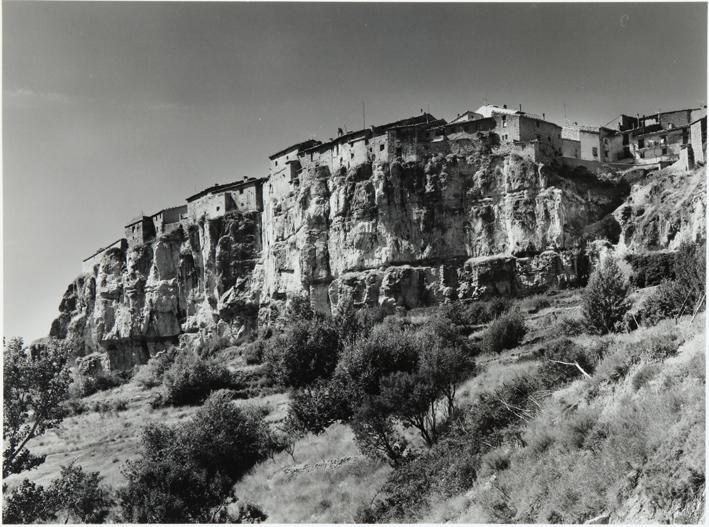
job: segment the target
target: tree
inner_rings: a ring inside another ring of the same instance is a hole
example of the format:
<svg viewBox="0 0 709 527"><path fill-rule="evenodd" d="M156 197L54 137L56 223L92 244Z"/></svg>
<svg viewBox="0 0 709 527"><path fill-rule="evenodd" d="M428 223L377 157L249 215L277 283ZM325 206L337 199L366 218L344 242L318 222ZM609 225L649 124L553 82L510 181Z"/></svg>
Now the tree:
<svg viewBox="0 0 709 527"><path fill-rule="evenodd" d="M17 488L5 497L5 503L3 508L2 521L5 524L26 524L42 522L50 522L56 518L56 510L48 492L40 485L34 483L27 479L24 479Z"/></svg>
<svg viewBox="0 0 709 527"><path fill-rule="evenodd" d="M597 269L593 272L583 293L582 306L586 325L592 331L602 334L618 331L624 316L631 306L628 296L628 285L613 257L608 257L600 263Z"/></svg>
<svg viewBox="0 0 709 527"><path fill-rule="evenodd" d="M62 341L51 339L42 344L29 349L24 346L22 339L12 339L5 344L3 385L4 405L4 414L3 427L5 446L3 453L3 478L36 467L44 461L45 456L37 456L31 453L26 446L31 439L58 425L64 416L61 404L68 396L68 389L71 379L68 364L69 351Z"/></svg>
<svg viewBox="0 0 709 527"><path fill-rule="evenodd" d="M100 483L101 478L98 472L87 473L79 466L72 464L61 468L60 476L51 482L47 489L26 479L7 496L3 512L3 523L22 524L44 522L58 522L58 515L65 514L64 522L93 523L100 523L104 522L113 503L109 490Z"/></svg>
<svg viewBox="0 0 709 527"><path fill-rule="evenodd" d="M281 336L277 337L273 347L266 353L266 359L276 380L286 386L296 388L301 388L311 384L320 379L328 379L332 374L338 361L339 338L337 330L330 321L321 316L315 316L311 319L295 321Z"/></svg>
<svg viewBox="0 0 709 527"><path fill-rule="evenodd" d="M129 485L119 491L119 501L126 521L138 523L157 523L212 522L223 501L228 497L232 485L258 462L266 458L274 444L262 413L254 409L241 409L234 405L230 393L224 389L212 394L192 420L178 426L150 425L143 431L140 456L122 467Z"/></svg>
<svg viewBox="0 0 709 527"><path fill-rule="evenodd" d="M82 523L103 523L106 518L113 503L108 489L101 484L101 477L98 472L85 473L81 466L71 464L61 468L60 477L53 481L48 490L48 494L58 510L66 513L66 523L71 520Z"/></svg>

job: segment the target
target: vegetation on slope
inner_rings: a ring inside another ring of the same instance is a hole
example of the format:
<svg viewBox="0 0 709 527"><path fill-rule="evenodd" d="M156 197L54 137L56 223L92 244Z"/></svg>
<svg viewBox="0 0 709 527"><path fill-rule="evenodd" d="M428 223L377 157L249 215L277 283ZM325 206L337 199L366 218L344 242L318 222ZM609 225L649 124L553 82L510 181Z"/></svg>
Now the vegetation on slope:
<svg viewBox="0 0 709 527"><path fill-rule="evenodd" d="M631 310L630 289L612 260L601 264L583 293L554 291L517 301L458 303L386 319L380 310L346 308L332 317L317 315L303 302L292 303L288 325L246 346L205 356L179 349L154 358L127 385L64 405L68 424L94 423L105 414L106 423L151 418L144 431L130 430L131 446L104 474L123 472L110 489L97 473L70 463L44 486L15 479L2 513L5 521L188 521L375 522L394 521L581 522L597 518L613 521L698 521L704 503L704 394L703 315L703 247L685 245L673 263L672 276ZM257 393L281 406L268 409L238 399ZM109 403L110 396L130 393L136 398ZM655 280L654 264L648 263L644 281ZM26 443L41 457L40 439ZM65 431L57 428L46 436L59 438ZM47 462L56 474L56 462L50 455ZM287 389L288 395L263 396Z"/></svg>

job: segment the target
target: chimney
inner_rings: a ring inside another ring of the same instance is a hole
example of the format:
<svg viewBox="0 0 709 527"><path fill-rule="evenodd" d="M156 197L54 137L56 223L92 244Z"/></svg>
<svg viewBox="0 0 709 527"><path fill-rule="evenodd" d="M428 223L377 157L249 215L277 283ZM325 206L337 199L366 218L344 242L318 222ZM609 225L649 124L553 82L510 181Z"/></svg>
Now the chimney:
<svg viewBox="0 0 709 527"><path fill-rule="evenodd" d="M522 109L522 106L520 102L519 106L519 110L521 113Z"/></svg>
<svg viewBox="0 0 709 527"><path fill-rule="evenodd" d="M545 113L542 113L543 120L545 120Z"/></svg>
<svg viewBox="0 0 709 527"><path fill-rule="evenodd" d="M505 103L503 106L504 109L507 109L507 105Z"/></svg>

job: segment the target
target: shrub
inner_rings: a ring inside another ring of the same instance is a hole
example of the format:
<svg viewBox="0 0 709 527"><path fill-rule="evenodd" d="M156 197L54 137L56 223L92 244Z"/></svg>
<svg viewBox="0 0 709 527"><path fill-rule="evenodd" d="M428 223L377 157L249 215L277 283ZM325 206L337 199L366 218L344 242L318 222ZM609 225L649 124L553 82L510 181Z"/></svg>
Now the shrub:
<svg viewBox="0 0 709 527"><path fill-rule="evenodd" d="M148 389L161 385L163 382L163 375L172 365L178 352L177 348L171 347L168 349L160 352L150 358L146 364L139 367L133 378L136 383L141 386Z"/></svg>
<svg viewBox="0 0 709 527"><path fill-rule="evenodd" d="M262 339L258 339L246 345L244 349L243 354L245 361L247 365L254 365L263 363L264 359L265 351L267 347L267 343Z"/></svg>
<svg viewBox="0 0 709 527"><path fill-rule="evenodd" d="M339 343L339 336L336 328L327 320L319 316L315 316L311 319L297 321L288 327L284 333L275 339L274 343L267 351L265 358L268 363L274 378L285 386L297 388L306 386L320 379L329 378L334 370L337 362Z"/></svg>
<svg viewBox="0 0 709 527"><path fill-rule="evenodd" d="M618 331L625 314L632 307L628 298L628 287L618 266L610 256L600 263L598 268L593 272L584 291L582 300L584 317L588 329L594 332L602 334Z"/></svg>
<svg viewBox="0 0 709 527"><path fill-rule="evenodd" d="M675 277L675 257L674 253L658 252L638 255L634 254L627 254L625 258L632 268L633 273L630 279L631 285L641 288L660 284L663 280L673 280Z"/></svg>
<svg viewBox="0 0 709 527"><path fill-rule="evenodd" d="M236 378L224 366L204 360L192 352L184 352L177 355L173 363L163 376L163 383L165 387L168 402L175 405L197 404L205 400L213 390L239 388L240 386Z"/></svg>
<svg viewBox="0 0 709 527"><path fill-rule="evenodd" d="M51 482L47 489L25 479L6 499L3 511L3 522L9 524L48 522L59 523L58 516L65 515L63 523L103 523L108 515L113 502L111 498L109 489L101 484L98 472L87 473L79 466L72 464L61 468L60 476Z"/></svg>
<svg viewBox="0 0 709 527"><path fill-rule="evenodd" d="M579 367L588 374L592 374L595 366L595 361L590 359L583 347L576 344L568 338L562 338L551 342L544 351L544 362L540 368L539 373L543 383L547 388L553 388L577 378L583 375Z"/></svg>
<svg viewBox="0 0 709 527"><path fill-rule="evenodd" d="M109 489L101 484L101 478L98 472L85 473L81 467L71 464L61 468L60 477L52 482L49 488L49 494L59 510L66 514L66 523L70 521L81 523L103 523L108 515L113 502L110 496Z"/></svg>
<svg viewBox="0 0 709 527"><path fill-rule="evenodd" d="M75 375L74 381L71 387L72 394L76 397L87 397L101 391L108 390L120 386L124 381L120 376L113 374L103 374L94 376L85 376Z"/></svg>
<svg viewBox="0 0 709 527"><path fill-rule="evenodd" d="M634 376L632 380L632 386L635 391L639 390L655 377L659 371L659 368L657 364L646 364L641 367Z"/></svg>
<svg viewBox="0 0 709 527"><path fill-rule="evenodd" d="M54 520L56 516L55 508L49 495L43 487L32 482L25 478L17 488L13 490L10 494L5 496L5 503L3 508L2 519L3 523L8 524L29 524L41 522L48 522Z"/></svg>
<svg viewBox="0 0 709 527"><path fill-rule="evenodd" d="M121 399L117 399L117 400L112 401L111 406L114 412L118 413L119 412L127 410L128 406L127 402L125 400Z"/></svg>
<svg viewBox="0 0 709 527"><path fill-rule="evenodd" d="M120 504L126 521L144 523L163 523L210 522L216 514L216 509L228 495L233 484L257 463L268 456L273 444L268 428L263 419L263 412L256 409L240 409L232 403L232 394L222 390L213 393L190 421L173 427L162 425L149 425L142 434L140 458L125 463L123 472L128 482L127 486L119 491Z"/></svg>
<svg viewBox="0 0 709 527"><path fill-rule="evenodd" d="M501 316L491 323L490 327L485 332L482 345L484 351L488 353L499 353L505 349L510 349L515 347L521 343L527 331L522 315L518 311L514 311Z"/></svg>
<svg viewBox="0 0 709 527"><path fill-rule="evenodd" d="M655 324L663 319L690 313L694 311L703 309L706 303L703 299L705 294L706 250L706 245L704 241L700 243L682 243L675 257L673 270L674 280L662 282L654 293L646 299L639 314L642 320L648 324Z"/></svg>

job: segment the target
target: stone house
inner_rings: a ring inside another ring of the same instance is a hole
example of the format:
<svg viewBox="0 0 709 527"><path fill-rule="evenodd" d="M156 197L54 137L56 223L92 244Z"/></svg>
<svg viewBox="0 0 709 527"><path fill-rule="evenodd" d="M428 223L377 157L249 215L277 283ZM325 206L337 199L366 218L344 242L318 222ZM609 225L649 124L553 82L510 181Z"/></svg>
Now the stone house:
<svg viewBox="0 0 709 527"><path fill-rule="evenodd" d="M99 264L102 257L106 252L112 249L117 249L124 252L127 248L127 241L124 237L104 247L100 248L94 253L88 257L82 260L82 272L87 273L93 272L94 267Z"/></svg>
<svg viewBox="0 0 709 527"><path fill-rule="evenodd" d="M706 115L690 123L690 138L694 161L696 163L706 164L706 147L707 125L707 119Z"/></svg>
<svg viewBox="0 0 709 527"><path fill-rule="evenodd" d="M563 157L602 162L613 162L622 159L624 155L623 135L616 130L604 127L595 127L575 124L563 127L561 135L562 139L562 153Z"/></svg>
<svg viewBox="0 0 709 527"><path fill-rule="evenodd" d="M249 178L243 180L221 185L215 185L187 198L187 216L194 221L204 218L210 220L220 217L229 212L236 211L244 212L263 211L263 179Z"/></svg>
<svg viewBox="0 0 709 527"><path fill-rule="evenodd" d="M630 149L635 162L640 164L657 163L671 163L678 160L682 151L690 142L690 130L692 122L700 118L702 114L706 112L706 108L692 108L646 115L637 118L637 125L629 131Z"/></svg>
<svg viewBox="0 0 709 527"><path fill-rule="evenodd" d="M546 120L544 114L540 116L522 111L511 110L505 106L501 107L494 105L483 105L474 112L486 118L491 118L495 120L495 131L503 143L525 142L539 142L539 150L544 152L547 157L553 157L562 154L562 128L558 125Z"/></svg>
<svg viewBox="0 0 709 527"><path fill-rule="evenodd" d="M332 173L368 162L379 162L388 163L396 159L404 161L415 161L428 152L431 137L426 131L445 122L425 113L421 115L381 125L341 134L327 142L310 147L300 153L301 165L308 168L316 165L327 166Z"/></svg>
<svg viewBox="0 0 709 527"><path fill-rule="evenodd" d="M269 156L268 187L267 194L276 197L281 197L289 194L298 183L298 177L302 168L300 155L305 150L321 144L321 141L311 139L290 146L279 151Z"/></svg>
<svg viewBox="0 0 709 527"><path fill-rule="evenodd" d="M172 232L179 227L181 221L187 217L188 208L187 205L173 207L164 209L151 216L154 226L156 236L158 236Z"/></svg>
<svg viewBox="0 0 709 527"><path fill-rule="evenodd" d="M155 227L152 218L141 214L125 226L125 237L130 248L147 243L155 238Z"/></svg>

